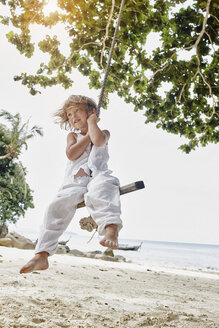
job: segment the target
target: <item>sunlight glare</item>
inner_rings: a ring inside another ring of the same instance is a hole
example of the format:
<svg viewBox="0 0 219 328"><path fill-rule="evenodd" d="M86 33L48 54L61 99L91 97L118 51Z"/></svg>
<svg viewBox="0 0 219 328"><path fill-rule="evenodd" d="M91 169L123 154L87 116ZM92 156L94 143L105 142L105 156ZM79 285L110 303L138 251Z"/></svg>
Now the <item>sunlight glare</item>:
<svg viewBox="0 0 219 328"><path fill-rule="evenodd" d="M53 12L58 11L58 7L57 0L48 0L45 5L43 9L43 12L45 16L47 16L51 14Z"/></svg>

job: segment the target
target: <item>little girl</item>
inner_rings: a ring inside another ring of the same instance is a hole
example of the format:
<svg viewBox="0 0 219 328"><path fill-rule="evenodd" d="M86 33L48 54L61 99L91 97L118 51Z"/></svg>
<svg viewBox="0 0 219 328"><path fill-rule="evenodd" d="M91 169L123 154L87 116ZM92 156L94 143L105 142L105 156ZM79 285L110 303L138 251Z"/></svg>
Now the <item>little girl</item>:
<svg viewBox="0 0 219 328"><path fill-rule="evenodd" d="M49 267L48 257L54 254L58 245L58 239L67 228L71 220L74 215L78 204L84 200L87 208L91 216L98 225L98 234L104 236L100 243L103 246L114 249L118 249L118 233L122 226L122 222L120 218L121 210L120 203L119 180L111 175L112 171L109 170L107 164L109 158L107 145L110 135L109 130L101 130L98 126L99 119L96 114L96 103L90 98L83 96L72 95L67 100L62 108L55 114L61 127L69 128L74 131L69 133L67 137L67 144L66 153L68 160L63 184L59 190L57 196L48 207L45 215L44 222L35 251L35 256L25 265L21 268L20 273L27 273L36 270L45 270Z"/></svg>

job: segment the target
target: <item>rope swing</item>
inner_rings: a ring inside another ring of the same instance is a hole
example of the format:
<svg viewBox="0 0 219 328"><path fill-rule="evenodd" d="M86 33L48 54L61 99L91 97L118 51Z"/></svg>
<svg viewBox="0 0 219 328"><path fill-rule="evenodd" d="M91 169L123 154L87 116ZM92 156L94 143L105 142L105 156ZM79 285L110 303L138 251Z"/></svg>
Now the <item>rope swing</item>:
<svg viewBox="0 0 219 328"><path fill-rule="evenodd" d="M104 92L109 72L110 66L111 61L118 31L120 24L123 9L125 1L126 0L121 0L121 2L120 9L116 26L114 33L113 40L111 46L109 55L106 69L102 87L96 112L97 116L99 117L101 104L103 100ZM92 239L97 230L98 227L94 220L93 220L91 216L83 218L79 221L81 229L86 230L90 232L94 230L94 232L92 236L88 242L89 243ZM128 193L145 188L144 182L142 181L139 181L120 187L120 195L122 195ZM104 70L102 63L103 54L105 49L105 42L108 36L108 30L110 23L112 19L115 2L115 0L112 0L112 6L110 14L109 20L106 27L106 33L105 37L103 41L103 48L101 54L101 65ZM79 204L78 204L77 208L80 208L85 206L84 202L83 202Z"/></svg>
<svg viewBox="0 0 219 328"><path fill-rule="evenodd" d="M126 0L122 0L121 2L120 9L116 26L114 33L113 40L112 42L110 51L108 59L107 65L103 82L103 85L101 91L97 108L96 112L97 114L98 117L100 113L100 109L104 94L105 88L107 81L108 76L110 68L111 60L113 55L114 45L115 47L116 37L119 29L122 13L123 9L125 1Z"/></svg>
<svg viewBox="0 0 219 328"><path fill-rule="evenodd" d="M103 99L106 84L109 73L111 61L113 55L113 51L115 46L116 38L119 28L123 9L125 1L126 0L122 0L121 2L120 9L116 26L114 33L113 40L111 46L109 55L106 69L102 87L96 112L96 113L99 118L101 104ZM89 217L81 219L79 223L80 223L80 225L81 229L86 230L90 232L93 230L97 231L97 225L90 215ZM113 4L110 16L109 23L112 18L113 11L114 7L114 0L113 0ZM109 22L108 24L106 30L106 35L105 40L107 37ZM91 238L88 242L93 238L94 234L93 234ZM104 49L103 47L102 53L101 56L103 53ZM101 59L101 63L102 65L102 61ZM102 55L101 58L102 60Z"/></svg>

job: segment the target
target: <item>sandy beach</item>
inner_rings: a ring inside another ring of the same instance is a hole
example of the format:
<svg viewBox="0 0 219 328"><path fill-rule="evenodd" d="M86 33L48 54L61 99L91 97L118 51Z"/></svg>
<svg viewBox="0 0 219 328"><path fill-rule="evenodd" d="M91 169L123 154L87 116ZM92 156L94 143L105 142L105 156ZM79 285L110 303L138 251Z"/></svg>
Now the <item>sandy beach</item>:
<svg viewBox="0 0 219 328"><path fill-rule="evenodd" d="M51 258L49 270L22 275L18 273L21 266L33 255L33 251L12 248L0 247L0 327L5 328L21 328L44 327L48 328L65 327L82 328L151 327L161 328L168 327L219 328L219 274L201 274L194 272L172 272L156 271L145 267L127 263L117 263L85 258L80 258L68 255L56 255Z"/></svg>

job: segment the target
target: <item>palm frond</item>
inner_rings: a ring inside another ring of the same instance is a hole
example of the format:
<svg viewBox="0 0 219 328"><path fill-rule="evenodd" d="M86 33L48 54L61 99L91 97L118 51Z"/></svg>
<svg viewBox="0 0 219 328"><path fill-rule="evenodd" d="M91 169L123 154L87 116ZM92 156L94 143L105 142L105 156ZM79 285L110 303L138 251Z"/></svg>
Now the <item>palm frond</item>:
<svg viewBox="0 0 219 328"><path fill-rule="evenodd" d="M2 109L0 112L0 117L2 117L13 124L15 122L15 118L14 115L13 115L9 112L5 110Z"/></svg>
<svg viewBox="0 0 219 328"><path fill-rule="evenodd" d="M28 146L26 141L32 138L37 135L43 136L43 132L42 128L36 125L29 129L29 123L30 119L23 123L20 114L18 113L14 115L10 114L8 111L2 110L0 112L0 117L4 118L11 123L11 129L6 128L5 130L8 131L8 136L10 140L10 145L8 145L8 147L10 146L10 153L12 158L16 158L20 155L22 147L24 146L27 151Z"/></svg>
<svg viewBox="0 0 219 328"><path fill-rule="evenodd" d="M29 123L29 120L20 126L19 127L18 131L17 131L19 134L20 135L24 133L24 135L26 131L27 131Z"/></svg>
<svg viewBox="0 0 219 328"><path fill-rule="evenodd" d="M31 132L35 133L34 134L34 135L38 135L37 134L41 136L43 136L43 129L40 127L36 125L31 128Z"/></svg>

